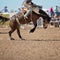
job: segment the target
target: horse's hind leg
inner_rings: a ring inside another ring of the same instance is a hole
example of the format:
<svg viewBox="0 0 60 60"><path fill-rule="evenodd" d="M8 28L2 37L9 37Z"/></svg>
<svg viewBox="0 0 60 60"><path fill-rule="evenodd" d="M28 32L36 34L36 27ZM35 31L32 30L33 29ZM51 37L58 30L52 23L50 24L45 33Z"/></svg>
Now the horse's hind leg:
<svg viewBox="0 0 60 60"><path fill-rule="evenodd" d="M16 29L11 29L9 32L10 41L11 40L15 40L15 39L11 37L11 35L15 30Z"/></svg>
<svg viewBox="0 0 60 60"><path fill-rule="evenodd" d="M26 39L23 39L21 35L20 36L20 31L18 27L17 29L17 33L20 39L24 40Z"/></svg>

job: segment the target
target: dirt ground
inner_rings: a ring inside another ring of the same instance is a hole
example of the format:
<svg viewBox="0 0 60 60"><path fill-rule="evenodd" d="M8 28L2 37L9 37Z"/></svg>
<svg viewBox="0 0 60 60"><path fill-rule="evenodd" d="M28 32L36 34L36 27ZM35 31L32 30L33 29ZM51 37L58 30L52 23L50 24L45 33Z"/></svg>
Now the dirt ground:
<svg viewBox="0 0 60 60"><path fill-rule="evenodd" d="M27 40L23 40L19 39L18 35L17 35L16 31L11 35L16 39L14 40L9 40L9 36L7 32L11 29L9 28L4 29L6 28L0 28L0 60L60 60L60 28L49 28L45 29L41 28L37 28L34 33L29 33L29 30L32 28L26 27L25 29L21 29L21 33L22 37L26 39Z"/></svg>

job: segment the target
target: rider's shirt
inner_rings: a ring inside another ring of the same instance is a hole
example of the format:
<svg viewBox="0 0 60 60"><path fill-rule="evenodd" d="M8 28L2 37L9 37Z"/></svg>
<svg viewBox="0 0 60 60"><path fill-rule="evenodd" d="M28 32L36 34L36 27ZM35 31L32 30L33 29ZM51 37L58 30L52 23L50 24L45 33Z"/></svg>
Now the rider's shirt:
<svg viewBox="0 0 60 60"><path fill-rule="evenodd" d="M24 7L26 7L28 10L33 11L39 14L39 7L37 5L33 3L33 5L31 4L32 3L32 0L26 0L24 1ZM27 2L29 2L27 3ZM33 7L32 7L33 6Z"/></svg>
<svg viewBox="0 0 60 60"><path fill-rule="evenodd" d="M28 8L26 9L31 9L32 8L31 5L31 0L25 0L23 3L24 7Z"/></svg>
<svg viewBox="0 0 60 60"><path fill-rule="evenodd" d="M29 3L32 1L30 0L24 0L24 2Z"/></svg>

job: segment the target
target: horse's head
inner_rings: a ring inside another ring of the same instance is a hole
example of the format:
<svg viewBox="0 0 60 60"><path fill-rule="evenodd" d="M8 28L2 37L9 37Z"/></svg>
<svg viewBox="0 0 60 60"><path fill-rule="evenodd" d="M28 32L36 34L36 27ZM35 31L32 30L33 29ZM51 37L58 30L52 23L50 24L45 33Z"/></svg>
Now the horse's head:
<svg viewBox="0 0 60 60"><path fill-rule="evenodd" d="M49 17L45 17L43 21L43 28L47 29L45 28L47 28L49 23L50 23L51 18L48 16Z"/></svg>

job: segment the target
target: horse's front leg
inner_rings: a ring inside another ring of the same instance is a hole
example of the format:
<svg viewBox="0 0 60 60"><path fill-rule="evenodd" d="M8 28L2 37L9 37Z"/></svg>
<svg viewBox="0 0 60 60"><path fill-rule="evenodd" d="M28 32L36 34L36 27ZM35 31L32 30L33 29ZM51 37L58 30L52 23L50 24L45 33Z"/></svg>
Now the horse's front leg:
<svg viewBox="0 0 60 60"><path fill-rule="evenodd" d="M34 24L34 26L30 31L30 33L33 33L35 30L37 26L37 22L32 24Z"/></svg>

